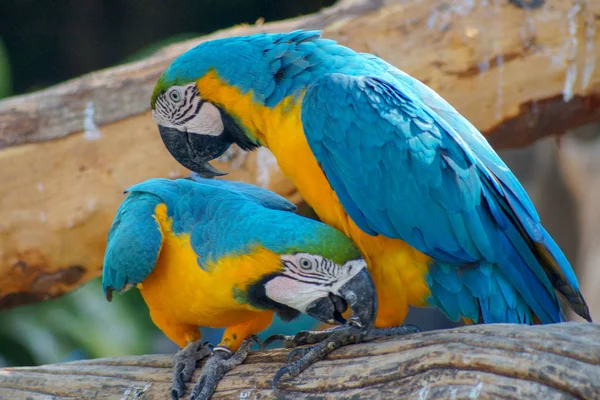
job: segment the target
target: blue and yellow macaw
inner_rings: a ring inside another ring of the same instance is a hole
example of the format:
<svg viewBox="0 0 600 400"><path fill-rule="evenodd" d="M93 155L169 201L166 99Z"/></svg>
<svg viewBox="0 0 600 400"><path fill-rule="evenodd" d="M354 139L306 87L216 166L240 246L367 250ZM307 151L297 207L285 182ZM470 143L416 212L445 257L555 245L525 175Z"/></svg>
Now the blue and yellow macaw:
<svg viewBox="0 0 600 400"><path fill-rule="evenodd" d="M252 343L251 336L269 327L275 313L286 322L303 313L329 324L346 323L342 315L349 305L358 325L371 328L377 309L375 288L359 251L350 239L330 226L295 214L295 206L277 194L243 183L197 178L193 180L151 179L132 187L119 209L109 232L103 270L103 285L107 299L111 300L113 291L122 292L134 286L138 287L149 309L152 320L168 337L183 349L174 357L173 397L180 397L195 368L197 360L210 354L209 348L201 343L200 327L225 328L221 341L206 365L191 398L208 398L225 372L243 361Z"/></svg>
<svg viewBox="0 0 600 400"><path fill-rule="evenodd" d="M479 323L556 323L564 320L558 295L563 296L576 313L590 321L590 315L574 273L565 256L543 226L526 191L477 129L429 87L375 56L357 52L321 37L317 31L297 31L289 33L259 34L204 42L175 59L160 77L151 99L152 113L166 147L183 166L209 177L222 174L209 164L233 143L248 151L264 145L274 154L283 173L289 177L322 221L343 232L355 242L366 260L377 290L379 307L375 327L386 327L402 324L410 306L438 306L450 319Z"/></svg>

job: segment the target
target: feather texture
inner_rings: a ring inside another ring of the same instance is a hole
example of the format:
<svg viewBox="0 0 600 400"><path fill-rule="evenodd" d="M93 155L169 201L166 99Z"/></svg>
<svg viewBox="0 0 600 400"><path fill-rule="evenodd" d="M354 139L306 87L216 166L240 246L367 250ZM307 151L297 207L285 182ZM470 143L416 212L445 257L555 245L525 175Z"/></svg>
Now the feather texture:
<svg viewBox="0 0 600 400"><path fill-rule="evenodd" d="M341 233L326 225L294 214L296 206L273 192L240 182L221 181L196 177L196 181L185 179L172 180L159 178L147 180L128 189L129 195L121 205L109 236L108 248L104 266L104 287L120 291L126 284L134 285L143 281L154 268L162 240L162 235L154 217L155 208L160 204L165 204L168 216L172 219L173 234L190 234L191 245L197 256L198 265L204 269L222 257L248 253L255 247L268 249L278 254L289 254L297 252L312 252L342 263L351 259L360 258L360 254L350 240Z"/></svg>
<svg viewBox="0 0 600 400"><path fill-rule="evenodd" d="M205 42L176 59L159 80L152 99L172 85L194 81L214 71L219 80L266 108L274 109L286 99L301 103L301 123L308 145L348 216L365 234L399 239L432 258L427 281L431 291L430 302L437 305L454 319L464 316L474 321L531 323L535 317L544 323L559 322L564 318L555 290L565 297L577 313L589 320L590 316L573 271L561 250L542 226L534 206L520 183L475 127L430 88L372 54L355 52L330 40L321 39L318 31L296 31L291 33L261 34ZM274 128L272 132L259 132L263 135L286 135L286 130ZM243 126L248 135L258 136L255 127ZM246 115L239 122L255 119ZM399 264L384 268L403 268Z"/></svg>
<svg viewBox="0 0 600 400"><path fill-rule="evenodd" d="M399 80L386 80L378 77L328 74L309 87L303 101L302 120L309 145L349 215L363 230L401 239L436 260L430 267L430 285L433 303L439 306L454 320L462 316L478 321L479 317L474 310L480 307L484 322L532 322L532 313L544 323L558 322L564 319L554 288L560 290L573 299L581 299L573 272L564 258L557 274L550 275L534 244L547 245L553 251L561 252L542 227L529 199L516 179L503 164L487 165L499 161L492 149L477 138L467 141L462 137L475 132L462 130L462 136L454 129L466 127L455 122L453 126L422 101L409 84ZM460 277L463 269L482 268L483 264L491 265L490 283L480 275L473 286L473 275L469 277L473 290L462 284ZM477 284L489 287L489 291L478 293ZM565 284L557 287L557 280Z"/></svg>

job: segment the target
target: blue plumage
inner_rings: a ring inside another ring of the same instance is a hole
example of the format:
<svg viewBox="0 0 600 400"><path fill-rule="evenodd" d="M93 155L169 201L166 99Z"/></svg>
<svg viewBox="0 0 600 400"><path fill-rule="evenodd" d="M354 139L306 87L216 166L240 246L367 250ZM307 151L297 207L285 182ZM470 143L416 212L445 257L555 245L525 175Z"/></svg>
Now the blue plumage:
<svg viewBox="0 0 600 400"><path fill-rule="evenodd" d="M119 291L125 289L127 285L134 285L144 280L152 271L157 260L162 243L162 234L159 224L152 218L155 208L161 202L159 198L145 193L133 193L124 200L116 215L108 235L108 243L105 255L103 270L103 286L105 294L110 299L112 290Z"/></svg>
<svg viewBox="0 0 600 400"><path fill-rule="evenodd" d="M310 86L303 101L302 119L309 144L348 213L361 228L404 240L419 250L433 257L437 263L451 263L458 275L466 263L493 263L500 280L508 279L539 320L546 323L562 320L561 308L552 285L529 243L533 237L521 235L519 218L530 218L530 214L516 215L513 208L507 208L504 196L489 180L497 179L449 124L412 94L409 86L397 81L391 83L377 78L330 74ZM459 302L471 312L473 308L460 289L450 290L455 282L449 276L444 280L439 278L431 288L433 301L455 319L460 314ZM382 141L393 147L393 151L372 153L369 161L360 163L356 157L346 157L344 163L337 162L345 153L349 138L359 132L370 132L361 136L361 148L378 148L372 142ZM481 312L498 323L503 317L496 308L510 309L509 304L500 297L498 283L493 279L494 289L487 298L476 298L490 308ZM360 171L363 176L347 180L348 174ZM360 104L361 114L355 114L355 104ZM513 309L517 302L509 299Z"/></svg>
<svg viewBox="0 0 600 400"><path fill-rule="evenodd" d="M128 189L129 194L119 209L110 231L104 265L103 281L105 292L109 289L118 291L141 282L152 272L162 244L163 234L154 217L156 205L163 204L167 205L167 214L172 220L172 229L175 234L190 233L192 247L198 257L198 265L202 268L224 256L250 252L254 246L264 247L278 254L312 251L336 261L360 258L360 254L350 240L341 233L323 223L299 216L294 213L296 206L273 192L240 182L205 179L195 177L196 181L185 179L150 179Z"/></svg>
<svg viewBox="0 0 600 400"><path fill-rule="evenodd" d="M214 68L222 80L245 94L252 90L254 101L269 107L277 106L286 96L301 100L301 120L309 146L348 215L366 233L400 239L433 258L427 279L431 290L431 303L437 305L454 319L464 316L475 321L532 323L535 317L545 324L563 320L555 289L568 300L576 312L589 320L589 313L572 269L562 252L542 226L534 206L520 183L475 127L430 88L375 56L357 52L320 37L319 31L298 31L286 34L262 34L203 43L177 59L161 78L161 87L190 82Z"/></svg>

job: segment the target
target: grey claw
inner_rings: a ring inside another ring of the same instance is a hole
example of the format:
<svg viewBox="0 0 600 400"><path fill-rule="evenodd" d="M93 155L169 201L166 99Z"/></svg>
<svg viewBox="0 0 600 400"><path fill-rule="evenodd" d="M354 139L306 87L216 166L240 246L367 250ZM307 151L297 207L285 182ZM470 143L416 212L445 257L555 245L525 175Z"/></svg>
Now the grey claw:
<svg viewBox="0 0 600 400"><path fill-rule="evenodd" d="M171 396L173 400L177 400L185 394L186 388L186 384L190 379L196 367L196 362L210 355L211 351L208 347L199 340L189 343L175 354L173 358L174 373L173 376L173 386L171 392Z"/></svg>
<svg viewBox="0 0 600 400"><path fill-rule="evenodd" d="M213 394L221 378L229 371L244 361L253 343L256 342L261 345L260 339L255 336L250 336L243 341L237 352L233 353L228 348L216 346L212 355L205 364L201 375L190 396L190 400L207 399Z"/></svg>
<svg viewBox="0 0 600 400"><path fill-rule="evenodd" d="M290 364L297 358L301 358L303 356L309 351L310 351L311 347L299 347L290 351L287 357L287 363Z"/></svg>
<svg viewBox="0 0 600 400"><path fill-rule="evenodd" d="M285 341L287 337L288 336L286 336L282 334L276 334L269 336L263 343L263 348L262 346L261 350L265 350L268 345L274 343L272 342L281 341Z"/></svg>
<svg viewBox="0 0 600 400"><path fill-rule="evenodd" d="M311 341L316 337L323 338L321 342L310 347L293 349L288 355L288 365L280 369L275 375L272 384L274 390L277 390L277 383L286 373L293 377L298 375L307 368L317 361L321 360L340 347L348 344L360 342L366 330L357 328L351 325L346 325L331 330L318 332L321 335L315 336L308 335L301 337L302 340ZM294 361L290 361L297 357Z"/></svg>
<svg viewBox="0 0 600 400"><path fill-rule="evenodd" d="M186 385L186 381L183 372L185 365L181 364L176 367L175 375L176 385L175 383L171 392L171 396L173 400L178 400L184 393Z"/></svg>
<svg viewBox="0 0 600 400"><path fill-rule="evenodd" d="M279 381L285 374L289 373L289 368L290 367L286 366L278 370L273 379L272 384L272 388L275 393L279 392L278 391L277 385Z"/></svg>
<svg viewBox="0 0 600 400"><path fill-rule="evenodd" d="M264 350L264 346L265 346L260 338L256 335L253 335L249 338L251 338L252 342L256 343L259 348L259 349Z"/></svg>

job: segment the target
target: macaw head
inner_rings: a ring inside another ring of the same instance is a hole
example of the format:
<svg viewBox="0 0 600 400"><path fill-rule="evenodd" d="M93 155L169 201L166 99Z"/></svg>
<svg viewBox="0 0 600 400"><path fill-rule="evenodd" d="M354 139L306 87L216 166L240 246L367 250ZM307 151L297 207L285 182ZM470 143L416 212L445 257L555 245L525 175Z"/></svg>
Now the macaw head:
<svg viewBox="0 0 600 400"><path fill-rule="evenodd" d="M377 298L374 284L367 270L367 265L349 239L331 227L325 226L343 248L337 247L324 250L322 243L315 246L308 242L303 243L304 251L292 251L280 255L281 269L262 278L248 287L247 296L249 303L259 307L273 309L284 320L290 320L303 313L327 324L343 324L347 322L342 315L349 307L356 321L366 328L372 326L377 312ZM324 244L332 244L330 240Z"/></svg>
<svg viewBox="0 0 600 400"><path fill-rule="evenodd" d="M315 76L315 60L308 61L307 57L316 47L315 43L332 44L329 40L320 39L320 32L297 31L285 34L260 34L242 37L234 37L204 42L175 59L160 77L152 95L151 105L153 119L158 125L161 137L172 156L185 167L206 177L225 175L207 163L223 154L234 143L244 150L253 150L261 145L255 118L249 115L257 114L254 106L273 107L289 96L298 96L305 89L308 79ZM309 74L302 73L311 69Z"/></svg>

